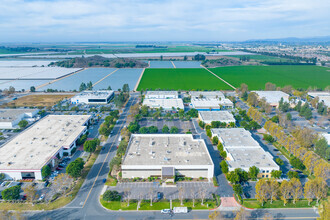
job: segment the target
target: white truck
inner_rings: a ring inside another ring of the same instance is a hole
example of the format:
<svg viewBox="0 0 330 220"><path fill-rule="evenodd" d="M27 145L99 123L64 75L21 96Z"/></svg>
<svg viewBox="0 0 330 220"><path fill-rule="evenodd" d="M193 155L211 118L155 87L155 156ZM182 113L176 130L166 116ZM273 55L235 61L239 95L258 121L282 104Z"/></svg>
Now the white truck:
<svg viewBox="0 0 330 220"><path fill-rule="evenodd" d="M188 213L188 208L186 207L174 207L173 209L173 213L177 214L182 213Z"/></svg>

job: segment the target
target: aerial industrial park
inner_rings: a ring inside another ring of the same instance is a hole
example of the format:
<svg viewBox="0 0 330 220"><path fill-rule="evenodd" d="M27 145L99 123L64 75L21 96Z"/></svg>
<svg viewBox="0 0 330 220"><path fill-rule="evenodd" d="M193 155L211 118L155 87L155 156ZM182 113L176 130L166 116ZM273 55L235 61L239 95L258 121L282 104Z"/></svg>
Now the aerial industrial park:
<svg viewBox="0 0 330 220"><path fill-rule="evenodd" d="M111 3L97 2L47 1L36 1L16 3L7 2L0 19L0 25L7 30L0 37L0 219L212 219L265 219L313 219L330 220L330 48L328 7L321 3L311 5L304 1L293 3L237 2L224 4L205 2L203 7L193 1L189 4L161 1L156 6L153 2L134 1ZM313 25L306 25L307 21L301 18L299 24L290 19L289 12L296 15L303 13L307 17L313 16ZM74 16L66 11L75 7ZM203 16L196 22L196 12Z"/></svg>

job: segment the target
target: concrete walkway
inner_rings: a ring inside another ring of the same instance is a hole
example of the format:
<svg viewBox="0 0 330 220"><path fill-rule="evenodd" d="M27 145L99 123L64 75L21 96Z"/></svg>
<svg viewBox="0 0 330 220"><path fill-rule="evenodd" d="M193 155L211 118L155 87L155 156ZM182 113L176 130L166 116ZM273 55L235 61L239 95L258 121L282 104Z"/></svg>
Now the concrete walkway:
<svg viewBox="0 0 330 220"><path fill-rule="evenodd" d="M234 211L239 210L240 206L241 207L236 201L234 198L235 197L221 197L221 204L217 210L222 211Z"/></svg>

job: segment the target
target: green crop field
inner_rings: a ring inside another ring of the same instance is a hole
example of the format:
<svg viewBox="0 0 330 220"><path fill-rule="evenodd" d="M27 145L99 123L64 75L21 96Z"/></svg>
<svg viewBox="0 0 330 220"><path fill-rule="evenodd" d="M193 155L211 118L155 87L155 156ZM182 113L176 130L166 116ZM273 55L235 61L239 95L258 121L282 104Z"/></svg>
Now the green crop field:
<svg viewBox="0 0 330 220"><path fill-rule="evenodd" d="M140 82L137 90L154 90L158 89L167 90L231 90L233 89L207 71L208 70L195 68L191 69L187 68L182 69L176 68L171 69L146 69Z"/></svg>
<svg viewBox="0 0 330 220"><path fill-rule="evenodd" d="M290 85L296 88L302 88L315 87L324 89L325 87L330 85L330 68L323 67L317 66L311 66L288 65L284 66L241 66L221 67L209 69L219 76L234 86L239 87L242 83L246 83L250 90L255 90L264 89L267 82L270 82L282 87L286 85Z"/></svg>

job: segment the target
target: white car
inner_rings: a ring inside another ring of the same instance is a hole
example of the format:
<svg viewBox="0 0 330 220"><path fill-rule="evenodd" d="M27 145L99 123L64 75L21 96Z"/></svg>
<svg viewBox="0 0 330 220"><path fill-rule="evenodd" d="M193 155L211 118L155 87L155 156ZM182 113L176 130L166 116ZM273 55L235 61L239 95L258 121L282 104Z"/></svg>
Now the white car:
<svg viewBox="0 0 330 220"><path fill-rule="evenodd" d="M170 214L171 213L171 209L162 209L161 212L163 214Z"/></svg>
<svg viewBox="0 0 330 220"><path fill-rule="evenodd" d="M40 201L44 199L45 195L43 193L38 200Z"/></svg>

